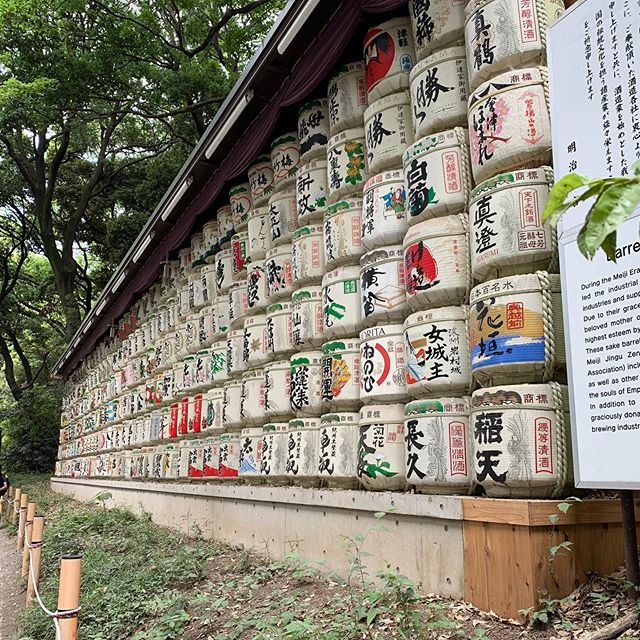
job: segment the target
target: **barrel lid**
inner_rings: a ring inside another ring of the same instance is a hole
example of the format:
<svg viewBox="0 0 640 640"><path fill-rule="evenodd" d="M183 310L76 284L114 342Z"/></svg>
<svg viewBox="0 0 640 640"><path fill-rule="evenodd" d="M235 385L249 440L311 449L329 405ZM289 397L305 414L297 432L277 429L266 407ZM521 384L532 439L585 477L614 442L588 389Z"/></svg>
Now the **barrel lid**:
<svg viewBox="0 0 640 640"><path fill-rule="evenodd" d="M359 421L361 426L365 425L385 423L395 422L399 423L403 422L404 418L405 404L372 404L361 407Z"/></svg>
<svg viewBox="0 0 640 640"><path fill-rule="evenodd" d="M289 422L277 422L275 423L268 423L263 425L263 429L264 433L275 432L280 432L287 431L289 427Z"/></svg>
<svg viewBox="0 0 640 640"><path fill-rule="evenodd" d="M468 416L469 410L469 399L465 397L444 397L440 398L415 400L405 404L405 417L426 414L438 414L461 415Z"/></svg>
<svg viewBox="0 0 640 640"><path fill-rule="evenodd" d="M267 306L266 312L267 316L272 315L279 313L291 313L291 303L288 301L283 301L281 302L275 303Z"/></svg>
<svg viewBox="0 0 640 640"><path fill-rule="evenodd" d="M404 259L404 253L402 245L393 245L391 246L379 247L364 254L360 259L360 265L364 268L382 261L388 260L395 261Z"/></svg>
<svg viewBox="0 0 640 640"><path fill-rule="evenodd" d="M325 218L330 217L338 213L351 209L361 210L363 203L362 198L346 198L337 202L326 207L325 212Z"/></svg>
<svg viewBox="0 0 640 640"><path fill-rule="evenodd" d="M261 165L267 164L271 168L271 159L269 155L263 155L258 157L253 161L249 167L249 172L253 169L257 169Z"/></svg>
<svg viewBox="0 0 640 640"><path fill-rule="evenodd" d="M409 29L411 28L410 19L408 16L400 16L388 20L378 25L371 26L368 30L364 40L364 44L365 50L369 43L370 40L378 36L381 32L388 31L395 28L402 27Z"/></svg>
<svg viewBox="0 0 640 640"><path fill-rule="evenodd" d="M365 137L365 131L364 127L354 127L335 134L329 138L328 145L329 149L343 143L348 144L351 142L361 145Z"/></svg>
<svg viewBox="0 0 640 640"><path fill-rule="evenodd" d="M246 194L250 193L250 185L247 181L243 183L237 184L231 187L229 191L229 197L235 196L241 194Z"/></svg>
<svg viewBox="0 0 640 640"><path fill-rule="evenodd" d="M539 85L547 82L547 68L540 66L510 71L500 74L481 84L478 87L469 97L468 105L469 113L473 110L478 102L487 100L491 96L500 92L530 85Z"/></svg>
<svg viewBox="0 0 640 640"><path fill-rule="evenodd" d="M269 201L269 205L277 201L285 200L287 199L292 200L296 200L296 191L295 187L287 187L287 188L277 191L270 196Z"/></svg>
<svg viewBox="0 0 640 640"><path fill-rule="evenodd" d="M396 169L391 169L375 175L369 178L365 184L363 190L364 193L372 189L388 183L394 183L401 182L404 188L404 175L401 167Z"/></svg>
<svg viewBox="0 0 640 640"><path fill-rule="evenodd" d="M291 301L294 303L300 302L304 300L310 300L314 299L321 298L322 294L322 287L319 285L313 285L315 286L310 286L299 289L292 294Z"/></svg>
<svg viewBox="0 0 640 640"><path fill-rule="evenodd" d="M270 249L266 252L266 259L270 259L281 254L291 254L291 243L286 243Z"/></svg>
<svg viewBox="0 0 640 640"><path fill-rule="evenodd" d="M449 306L423 310L414 313L408 316L404 322L404 330L417 325L430 322L455 321L466 321L468 317L468 306L463 305L459 306Z"/></svg>
<svg viewBox="0 0 640 640"><path fill-rule="evenodd" d="M266 314L260 313L255 315L246 317L244 323L244 327L250 327L256 325L266 324Z"/></svg>
<svg viewBox="0 0 640 640"><path fill-rule="evenodd" d="M323 355L328 356L326 355L338 354L350 351L359 351L360 341L356 338L347 338L343 339L337 339L324 343L321 348Z"/></svg>
<svg viewBox="0 0 640 640"><path fill-rule="evenodd" d="M498 174L478 184L470 193L470 205L476 200L488 193L493 193L507 188L524 186L532 184L545 184L550 187L553 183L553 169L547 165L542 167L529 169L521 169Z"/></svg>
<svg viewBox="0 0 640 640"><path fill-rule="evenodd" d="M470 295L470 303L471 305L481 300L504 295L510 295L527 293L532 292L540 292L545 288L552 292L560 292L560 276L556 274L550 274L545 271L539 271L534 273L514 275L488 281L478 285L471 290Z"/></svg>
<svg viewBox="0 0 640 640"><path fill-rule="evenodd" d="M348 280L359 279L360 273L360 267L356 265L343 265L331 271L327 271L322 278L322 286L324 287L330 284L344 280Z"/></svg>
<svg viewBox="0 0 640 640"><path fill-rule="evenodd" d="M411 102L410 95L408 90L404 90L383 97L370 104L366 109L364 113L364 118L365 124L376 114L390 108L396 108L401 105L405 105L409 106Z"/></svg>
<svg viewBox="0 0 640 640"><path fill-rule="evenodd" d="M456 214L454 215L442 216L427 220L411 226L408 231L404 239L403 245L405 249L412 244L420 240L445 236L460 235L467 236L466 225L467 214Z"/></svg>
<svg viewBox="0 0 640 640"><path fill-rule="evenodd" d="M323 414L320 418L321 425L358 425L360 416L359 412L332 412L334 413Z"/></svg>
<svg viewBox="0 0 640 640"><path fill-rule="evenodd" d="M388 325L380 325L362 330L359 335L361 341L383 338L386 336L402 334L403 332L403 324L390 324Z"/></svg>
<svg viewBox="0 0 640 640"><path fill-rule="evenodd" d="M268 205L263 207L255 207L251 209L248 213L248 219L252 219L258 217L262 217L268 215L269 211Z"/></svg>
<svg viewBox="0 0 640 640"><path fill-rule="evenodd" d="M328 105L328 98L319 98L307 102L301 105L297 112L299 116L309 110L319 108L326 109Z"/></svg>
<svg viewBox="0 0 640 640"><path fill-rule="evenodd" d="M275 369L286 369L286 370L290 369L290 360L280 360L274 361L265 364L264 369L265 373Z"/></svg>
<svg viewBox="0 0 640 640"><path fill-rule="evenodd" d="M317 364L321 361L322 355L322 351L303 351L295 354L291 356L290 361L290 366L292 369L296 367L308 365L313 364Z"/></svg>
<svg viewBox="0 0 640 640"><path fill-rule="evenodd" d="M418 140L408 147L403 155L403 166L406 167L415 157L419 157L425 154L460 145L462 141L468 147L468 133L467 129L460 127L455 128L439 133L426 136Z"/></svg>
<svg viewBox="0 0 640 640"><path fill-rule="evenodd" d="M567 386L556 383L548 383L530 384L519 384L503 385L479 389L472 394L471 401L471 412L484 411L488 407L500 406L506 409L520 409L525 408L562 410L567 397Z"/></svg>
<svg viewBox="0 0 640 640"><path fill-rule="evenodd" d="M465 75L466 73L466 53L465 46L454 46L440 50L430 55L416 64L410 71L410 83L413 83L414 79L432 66L454 59L462 59L464 63Z"/></svg>
<svg viewBox="0 0 640 640"><path fill-rule="evenodd" d="M306 417L304 418L296 418L289 421L289 430L300 429L312 429L320 427L320 419L315 417Z"/></svg>
<svg viewBox="0 0 640 640"><path fill-rule="evenodd" d="M298 177L303 173L308 172L314 170L321 170L325 171L327 166L327 162L326 157L319 157L312 159L300 166L298 173Z"/></svg>
<svg viewBox="0 0 640 640"><path fill-rule="evenodd" d="M294 241L299 239L303 237L314 235L321 235L323 232L323 225L310 225L300 227L292 233L292 238Z"/></svg>
<svg viewBox="0 0 640 640"><path fill-rule="evenodd" d="M343 75L349 74L354 72L361 73L365 73L365 65L364 61L360 60L341 65L332 71L329 77L329 83Z"/></svg>

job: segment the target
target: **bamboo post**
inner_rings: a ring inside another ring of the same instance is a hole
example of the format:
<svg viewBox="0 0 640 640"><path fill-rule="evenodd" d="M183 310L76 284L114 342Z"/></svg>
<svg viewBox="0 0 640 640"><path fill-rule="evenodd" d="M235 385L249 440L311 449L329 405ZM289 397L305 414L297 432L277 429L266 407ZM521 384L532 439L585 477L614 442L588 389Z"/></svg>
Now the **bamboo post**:
<svg viewBox="0 0 640 640"><path fill-rule="evenodd" d="M25 536L23 548L23 555L21 577L27 575L29 559L29 552L32 536L32 525L36 510L36 502L29 502L27 507L25 527Z"/></svg>
<svg viewBox="0 0 640 640"><path fill-rule="evenodd" d="M26 520L26 515L28 500L28 494L22 492L20 501L18 533L16 545L16 549L19 551L24 543L24 535Z"/></svg>
<svg viewBox="0 0 640 640"><path fill-rule="evenodd" d="M58 613L63 614L69 612L69 616L60 618L59 620L60 634L60 640L77 640L78 616L77 609L79 608L80 596L80 584L82 557L81 555L68 555L62 557L60 571L60 581L58 601Z"/></svg>
<svg viewBox="0 0 640 640"><path fill-rule="evenodd" d="M17 488L15 493L13 513L12 516L12 523L14 524L16 523L19 511L19 507L21 498L21 488Z"/></svg>
<svg viewBox="0 0 640 640"><path fill-rule="evenodd" d="M35 594L35 590L39 583L41 559L41 554L43 542L43 532L45 521L44 516L35 515L33 519L30 548L31 552L31 569L28 573L28 580L26 602L28 606Z"/></svg>

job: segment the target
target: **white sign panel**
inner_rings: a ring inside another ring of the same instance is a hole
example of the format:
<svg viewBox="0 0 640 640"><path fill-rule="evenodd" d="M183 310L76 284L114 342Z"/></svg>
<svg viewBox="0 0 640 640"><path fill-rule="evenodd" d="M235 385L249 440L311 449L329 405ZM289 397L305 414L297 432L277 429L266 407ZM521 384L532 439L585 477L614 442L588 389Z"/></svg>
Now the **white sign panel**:
<svg viewBox="0 0 640 640"><path fill-rule="evenodd" d="M588 204L567 214L558 229L571 405L576 486L586 488L640 488L640 222L639 211L618 230L618 262L609 261L601 251L591 262L578 251L576 239L588 209ZM573 170L593 178L626 174L630 165L640 156L640 119L638 85L640 78L640 0L582 0L550 27L548 39L554 169L557 178Z"/></svg>

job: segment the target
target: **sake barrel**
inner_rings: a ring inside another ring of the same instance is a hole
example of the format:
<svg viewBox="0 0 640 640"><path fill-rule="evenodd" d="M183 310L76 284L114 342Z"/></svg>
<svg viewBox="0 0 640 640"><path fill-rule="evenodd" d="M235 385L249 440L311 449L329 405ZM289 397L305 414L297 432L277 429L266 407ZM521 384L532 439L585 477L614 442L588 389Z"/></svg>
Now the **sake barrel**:
<svg viewBox="0 0 640 640"><path fill-rule="evenodd" d="M277 192L287 187L295 186L295 177L300 161L300 150L298 138L296 130L277 137L271 144L271 160L273 171L273 187Z"/></svg>
<svg viewBox="0 0 640 640"><path fill-rule="evenodd" d="M412 70L410 78L410 93L411 97L414 135L418 139L424 136L458 126L465 126L467 122L467 102L469 93L466 69L465 47L459 46L440 50L417 64Z"/></svg>
<svg viewBox="0 0 640 640"><path fill-rule="evenodd" d="M262 260L266 257L267 250L271 248L271 233L269 227L269 208L268 207L259 207L251 210L248 215L248 231L249 253L252 263Z"/></svg>
<svg viewBox="0 0 640 640"><path fill-rule="evenodd" d="M421 60L432 53L445 47L464 43L464 16L465 2L461 0L409 0L409 11L417 59Z"/></svg>
<svg viewBox="0 0 640 640"><path fill-rule="evenodd" d="M227 343L226 339L212 343L211 350L211 374L210 374L214 384L218 385L227 380L228 376L226 363L227 353Z"/></svg>
<svg viewBox="0 0 640 640"><path fill-rule="evenodd" d="M219 473L219 439L216 437L210 437L203 440L203 477L209 479L218 477Z"/></svg>
<svg viewBox="0 0 640 640"><path fill-rule="evenodd" d="M249 182L235 185L229 190L229 197L235 233L245 231L247 227L249 211L252 209L251 190Z"/></svg>
<svg viewBox="0 0 640 640"><path fill-rule="evenodd" d="M296 486L315 487L319 485L318 468L318 440L320 424L320 418L297 418L289 421L287 448L288 455L286 469L287 476L291 479Z"/></svg>
<svg viewBox="0 0 640 640"><path fill-rule="evenodd" d="M221 249L230 242L231 239L234 234L234 228L233 213L230 205L226 204L218 208L216 214L218 223L219 235L219 239L218 244Z"/></svg>
<svg viewBox="0 0 640 640"><path fill-rule="evenodd" d="M207 262L210 263L212 258L219 249L219 228L217 219L206 221L203 226L203 230L205 250L204 256Z"/></svg>
<svg viewBox="0 0 640 640"><path fill-rule="evenodd" d="M387 402L395 402L405 400L407 396L406 377L405 371L406 365L406 348L404 343L403 328L400 323L366 329L360 332L360 400L364 403L370 403L378 401Z"/></svg>
<svg viewBox="0 0 640 640"><path fill-rule="evenodd" d="M394 169L371 177L364 186L363 199L361 240L365 248L369 250L382 246L401 243L408 228L406 205L406 195L403 172L399 169Z"/></svg>
<svg viewBox="0 0 640 640"><path fill-rule="evenodd" d="M247 314L253 314L265 310L268 305L269 297L269 291L266 273L263 260L251 263L248 268L247 275Z"/></svg>
<svg viewBox="0 0 640 640"><path fill-rule="evenodd" d="M322 401L322 351L304 351L292 355L290 361L291 374L290 391L290 399L291 409L297 417L308 416L316 416L320 414Z"/></svg>
<svg viewBox="0 0 640 640"><path fill-rule="evenodd" d="M358 198L351 198L346 200L342 200L327 207L324 216L324 256L327 269L333 269L342 264L351 264L358 263L359 258L365 253L361 235L362 211L362 200Z"/></svg>
<svg viewBox="0 0 640 640"><path fill-rule="evenodd" d="M269 301L273 303L283 298L290 296L293 291L294 287L292 272L291 245L288 243L268 250L265 262L265 266L269 291Z"/></svg>
<svg viewBox="0 0 640 640"><path fill-rule="evenodd" d="M301 161L306 162L313 158L325 156L329 133L328 99L324 98L320 99L310 101L301 106L298 112L298 136Z"/></svg>
<svg viewBox="0 0 640 640"><path fill-rule="evenodd" d="M202 406L202 431L209 433L218 434L223 432L224 428L222 420L224 396L224 389L219 387L209 389L203 393Z"/></svg>
<svg viewBox="0 0 640 640"><path fill-rule="evenodd" d="M459 127L447 131L422 138L407 149L403 158L403 162L407 199L408 220L410 225L435 217L462 212L465 208L471 188L471 175L469 161L469 147L467 131Z"/></svg>
<svg viewBox="0 0 640 640"><path fill-rule="evenodd" d="M322 345L322 398L323 406L328 410L344 410L357 409L361 406L360 399L359 377L360 373L360 346L358 338L345 338L345 339L326 342Z"/></svg>
<svg viewBox="0 0 640 640"><path fill-rule="evenodd" d="M264 373L262 369L257 369L243 373L242 377L241 402L241 407L240 407L243 423L247 425L262 425L266 420L265 408Z"/></svg>
<svg viewBox="0 0 640 640"><path fill-rule="evenodd" d="M216 310L213 304L203 307L198 314L198 345L201 347L209 347L215 338L217 338L219 334L217 324L217 315Z"/></svg>
<svg viewBox="0 0 640 640"><path fill-rule="evenodd" d="M188 434L198 434L201 432L202 422L202 393L197 393L189 396L188 413Z"/></svg>
<svg viewBox="0 0 640 640"><path fill-rule="evenodd" d="M247 273L247 265L251 262L252 258L249 249L249 240L247 230L234 235L232 239L232 279L236 282L245 280Z"/></svg>
<svg viewBox="0 0 640 640"><path fill-rule="evenodd" d="M241 428L244 424L241 413L241 404L242 380L232 380L227 382L223 386L223 414L222 419L223 425L226 431L234 431Z"/></svg>
<svg viewBox="0 0 640 640"><path fill-rule="evenodd" d="M243 359L248 368L260 367L266 363L271 357L267 341L266 314L263 313L245 318L244 323L243 350Z"/></svg>
<svg viewBox="0 0 640 640"><path fill-rule="evenodd" d="M248 178L250 186L252 203L253 207L260 207L266 205L274 188L273 184L274 174L271 162L271 157L268 155L264 155L257 158L249 168L248 173Z"/></svg>
<svg viewBox="0 0 640 640"><path fill-rule="evenodd" d="M358 61L343 65L335 69L330 77L328 85L328 106L330 135L334 135L339 132L362 124L364 112L367 105L367 97L365 79L365 65L363 61Z"/></svg>
<svg viewBox="0 0 640 640"><path fill-rule="evenodd" d="M359 435L359 412L337 412L322 415L320 419L320 427L318 444L319 456L318 470L319 478L330 487L347 488L355 488L359 486L357 475L357 455Z"/></svg>
<svg viewBox="0 0 640 640"><path fill-rule="evenodd" d="M180 399L187 394L187 388L185 385L185 378L189 380L190 361L185 362L183 359L173 364L173 380L174 398ZM192 360L193 356L186 356Z"/></svg>
<svg viewBox="0 0 640 640"><path fill-rule="evenodd" d="M211 359L212 357L211 349L204 349L197 352L195 356L194 379L192 386L193 389L200 390L207 388L213 384Z"/></svg>
<svg viewBox="0 0 640 640"><path fill-rule="evenodd" d="M325 336L329 338L338 338L355 334L361 329L361 303L359 289L360 268L356 266L341 266L325 274L322 281L324 322Z"/></svg>
<svg viewBox="0 0 640 640"><path fill-rule="evenodd" d="M268 420L272 420L284 418L288 418L292 415L292 411L289 399L291 383L291 369L289 360L279 360L265 365L264 370L264 399L265 413Z"/></svg>
<svg viewBox="0 0 640 640"><path fill-rule="evenodd" d="M542 498L556 498L562 496L566 489L573 486L573 478L568 399L567 387L554 382L544 384L507 384L474 391L471 402L470 425L473 435L473 480L481 486L489 497Z"/></svg>
<svg viewBox="0 0 640 640"><path fill-rule="evenodd" d="M192 258L191 247L186 247L179 250L178 255L179 265L179 276L181 281L186 281L191 273L192 269L191 268Z"/></svg>
<svg viewBox="0 0 640 640"><path fill-rule="evenodd" d="M195 313L191 313L187 315L184 325L184 329L185 349L186 353L191 354L195 353L198 348L198 332L199 314Z"/></svg>
<svg viewBox="0 0 640 640"><path fill-rule="evenodd" d="M357 475L361 483L366 489L378 491L389 491L403 490L406 486L405 459L404 404L371 404L361 408L359 422L359 437L357 459Z"/></svg>
<svg viewBox="0 0 640 640"><path fill-rule="evenodd" d="M217 335L222 336L228 332L229 328L229 304L228 291L227 294L217 295L215 303L215 309L218 331Z"/></svg>
<svg viewBox="0 0 640 640"><path fill-rule="evenodd" d="M203 306L212 303L217 294L216 283L216 265L207 265L205 264L199 272L199 276L201 285L201 293L203 302Z"/></svg>
<svg viewBox="0 0 640 640"><path fill-rule="evenodd" d="M450 306L421 311L411 315L404 321L404 333L407 352L406 379L408 393L413 397L436 396L446 393L469 393L471 386L471 376L468 341L468 308L464 306L456 307Z"/></svg>
<svg viewBox="0 0 640 640"><path fill-rule="evenodd" d="M366 69L366 86L369 104L382 97L407 88L409 84L409 75L415 59L415 52L409 17L403 16L389 20L379 25L369 28L364 41L364 54Z"/></svg>
<svg viewBox="0 0 640 640"><path fill-rule="evenodd" d="M493 384L546 381L565 377L566 357L564 346L564 330L559 276L542 271L531 274L517 275L490 281L471 289L469 311L471 369L474 379L484 387Z"/></svg>
<svg viewBox="0 0 640 640"><path fill-rule="evenodd" d="M304 226L294 231L292 238L292 277L297 286L313 284L320 284L325 271L323 226L320 224L308 226Z"/></svg>
<svg viewBox="0 0 640 640"><path fill-rule="evenodd" d="M247 284L245 280L244 282L234 282L229 289L229 296L228 294L229 306L228 310L229 316L229 325L232 330L242 327L248 311L248 301Z"/></svg>
<svg viewBox="0 0 640 640"><path fill-rule="evenodd" d="M462 214L455 216L447 216L423 222L410 228L404 240L405 277L407 300L410 307L415 310L444 305L461 304L467 301L471 278L469 262L467 224L466 215Z"/></svg>
<svg viewBox="0 0 640 640"><path fill-rule="evenodd" d="M469 408L468 399L463 397L443 397L429 400L415 400L408 403L405 408L406 454L406 477L409 484L413 485L418 493L445 494L468 494L471 488L473 460L471 434L469 428Z"/></svg>
<svg viewBox="0 0 640 640"><path fill-rule="evenodd" d="M280 484L286 484L288 481L286 469L288 456L287 446L288 438L288 422L280 422L276 423L268 423L263 426L262 445L262 457L260 471L260 475L267 483Z"/></svg>
<svg viewBox="0 0 640 640"><path fill-rule="evenodd" d="M228 292L233 280L233 253L231 248L223 250L217 254L215 259L216 277L215 282L218 295L222 295Z"/></svg>
<svg viewBox="0 0 640 640"><path fill-rule="evenodd" d="M319 346L324 338L322 291L321 286L310 286L297 290L292 296L292 334L294 347L298 348Z"/></svg>
<svg viewBox="0 0 640 640"><path fill-rule="evenodd" d="M291 241L293 232L298 228L297 207L296 192L295 188L287 188L273 194L269 199L268 216L268 220L271 236L271 246L275 247Z"/></svg>
<svg viewBox="0 0 640 640"><path fill-rule="evenodd" d="M267 318L267 343L270 353L278 357L292 353L296 350L293 341L292 309L290 301L283 301L268 306L266 314Z"/></svg>
<svg viewBox="0 0 640 640"><path fill-rule="evenodd" d="M239 459L240 437L238 432L234 432L219 435L219 472L218 477L223 480L228 480L233 478L237 478L239 470Z"/></svg>
<svg viewBox="0 0 640 640"><path fill-rule="evenodd" d="M243 359L244 333L243 329L238 330L233 330L228 333L226 342L227 344L227 372L230 378L234 378L239 376L245 371L246 367Z"/></svg>
<svg viewBox="0 0 640 640"><path fill-rule="evenodd" d="M400 165L405 148L414 141L411 113L410 95L408 91L402 91L372 102L365 112L365 142L367 169L369 173L376 173Z"/></svg>
<svg viewBox="0 0 640 640"><path fill-rule="evenodd" d="M541 217L554 179L551 167L534 168L499 174L477 186L471 193L469 207L470 242L472 271L476 281L528 272L539 269L557 271L557 236L548 223L542 224Z"/></svg>
<svg viewBox="0 0 640 640"><path fill-rule="evenodd" d="M365 151L365 131L361 125L338 133L331 137L328 144L327 163L327 177L328 201L333 203L350 195L355 196L361 195L365 182L370 177L366 166Z"/></svg>
<svg viewBox="0 0 640 640"><path fill-rule="evenodd" d="M262 440L263 430L261 426L242 429L240 433L239 454L239 477L250 482L255 482L260 480L260 471L262 456Z"/></svg>
<svg viewBox="0 0 640 640"><path fill-rule="evenodd" d="M191 235L192 269L196 269L204 264L205 264L204 256L206 251L205 249L204 236L203 232L198 232Z"/></svg>
<svg viewBox="0 0 640 640"><path fill-rule="evenodd" d="M551 143L547 67L534 67L504 73L479 86L470 96L468 114L471 160L471 166L475 182L479 183L501 172L549 164L551 160Z"/></svg>
<svg viewBox="0 0 640 640"><path fill-rule="evenodd" d="M323 157L309 161L300 168L296 178L296 199L298 223L303 226L316 221L321 221L327 200L327 159Z"/></svg>
<svg viewBox="0 0 640 640"><path fill-rule="evenodd" d="M406 316L407 308L405 285L404 258L402 245L381 247L365 254L361 259L360 285L363 322L365 326L371 326L381 321L396 320L402 320Z"/></svg>

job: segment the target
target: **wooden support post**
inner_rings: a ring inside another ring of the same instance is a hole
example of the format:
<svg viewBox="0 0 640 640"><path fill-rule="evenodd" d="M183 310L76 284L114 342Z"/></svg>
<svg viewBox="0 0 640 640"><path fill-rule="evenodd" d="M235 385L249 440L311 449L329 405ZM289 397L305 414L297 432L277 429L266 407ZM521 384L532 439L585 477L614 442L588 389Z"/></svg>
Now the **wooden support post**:
<svg viewBox="0 0 640 640"><path fill-rule="evenodd" d="M24 543L24 535L26 520L26 514L28 502L28 494L22 492L21 497L19 513L19 520L18 533L16 545L16 549L19 550L21 549Z"/></svg>
<svg viewBox="0 0 640 640"><path fill-rule="evenodd" d="M43 541L43 532L45 521L45 517L36 515L33 519L31 538L31 569L28 573L28 581L26 603L28 606L35 595L35 590L39 583L41 559L41 553Z"/></svg>
<svg viewBox="0 0 640 640"><path fill-rule="evenodd" d="M23 550L23 555L21 577L26 576L28 571L29 555L29 549L32 537L32 530L33 520L35 516L36 508L36 502L29 502L27 506L25 529L25 536Z"/></svg>
<svg viewBox="0 0 640 640"><path fill-rule="evenodd" d="M17 488L15 493L12 518L12 523L15 524L17 520L19 511L21 496L21 488Z"/></svg>
<svg viewBox="0 0 640 640"><path fill-rule="evenodd" d="M624 543L625 561L627 579L630 583L629 590L629 596L638 600L640 585L640 568L635 514L634 497L632 490L621 490L620 494L622 513Z"/></svg>
<svg viewBox="0 0 640 640"><path fill-rule="evenodd" d="M70 555L61 557L60 580L58 603L58 612L63 614L78 609L80 600L80 584L82 557L81 555ZM60 640L77 640L78 616L77 612L74 614L70 614L68 618L63 618L59 619L60 632Z"/></svg>

